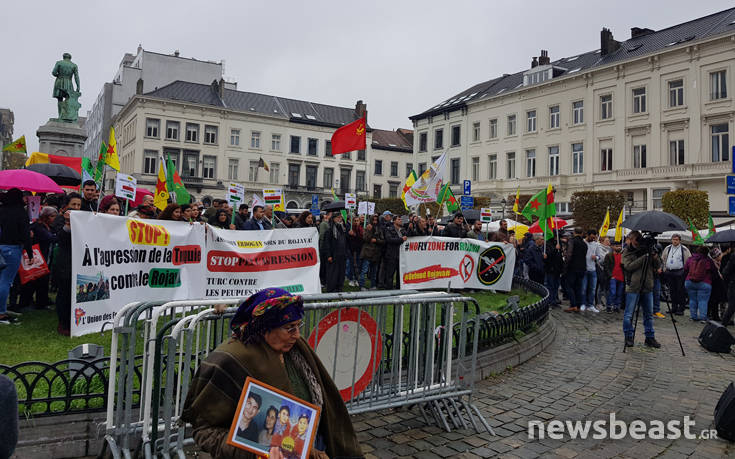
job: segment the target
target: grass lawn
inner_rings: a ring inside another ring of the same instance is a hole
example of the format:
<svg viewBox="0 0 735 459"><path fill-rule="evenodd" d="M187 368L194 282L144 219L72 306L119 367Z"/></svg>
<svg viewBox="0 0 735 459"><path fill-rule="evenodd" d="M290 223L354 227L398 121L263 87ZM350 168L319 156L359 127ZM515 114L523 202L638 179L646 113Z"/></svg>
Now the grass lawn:
<svg viewBox="0 0 735 459"><path fill-rule="evenodd" d="M57 318L55 310L31 310L23 314L20 325L6 325L0 326L0 364L11 365L28 361L37 361L51 363L68 358L68 351L77 346L84 343L91 343L103 345L105 354L109 353L110 347L111 331L86 335L74 338L62 336L57 333ZM480 291L467 294L477 300L480 306L481 312L493 311L502 312L509 295L519 295L521 307L539 300L539 296L521 289L515 289L508 293L495 293ZM355 289L345 285L345 290L354 291Z"/></svg>

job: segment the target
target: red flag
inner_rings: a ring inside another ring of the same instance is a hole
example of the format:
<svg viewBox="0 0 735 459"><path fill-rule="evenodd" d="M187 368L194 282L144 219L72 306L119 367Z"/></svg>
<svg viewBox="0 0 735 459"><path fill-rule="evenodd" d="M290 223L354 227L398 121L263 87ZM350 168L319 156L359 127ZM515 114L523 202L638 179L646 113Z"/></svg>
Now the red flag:
<svg viewBox="0 0 735 459"><path fill-rule="evenodd" d="M366 149L366 125L365 118L363 117L336 130L331 138L332 152L333 156L355 150L362 150Z"/></svg>

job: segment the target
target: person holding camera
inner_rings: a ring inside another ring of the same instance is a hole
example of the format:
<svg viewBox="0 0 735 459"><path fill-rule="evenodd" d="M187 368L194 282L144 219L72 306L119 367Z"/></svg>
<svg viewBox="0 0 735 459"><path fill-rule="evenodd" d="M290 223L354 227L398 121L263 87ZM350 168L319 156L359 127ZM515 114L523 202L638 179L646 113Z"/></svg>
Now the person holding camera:
<svg viewBox="0 0 735 459"><path fill-rule="evenodd" d="M643 321L645 333L645 346L658 348L662 346L656 341L653 323L653 300L654 272L660 268L660 258L651 256L652 248L656 240L650 239L645 239L639 231L632 231L629 235L629 244L622 253L622 263L625 276L625 283L626 303L623 321L623 330L625 338L625 345L631 348L634 344L634 331L632 320L636 305L640 306L643 316Z"/></svg>

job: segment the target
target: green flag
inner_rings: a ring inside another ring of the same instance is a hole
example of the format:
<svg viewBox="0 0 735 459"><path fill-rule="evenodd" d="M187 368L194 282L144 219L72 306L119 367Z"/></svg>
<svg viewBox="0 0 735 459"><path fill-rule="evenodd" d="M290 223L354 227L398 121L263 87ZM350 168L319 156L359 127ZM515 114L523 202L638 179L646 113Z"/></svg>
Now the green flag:
<svg viewBox="0 0 735 459"><path fill-rule="evenodd" d="M169 193L173 192L175 199L174 199L177 204L189 204L191 200L190 195L183 184L174 164L169 155L167 157L167 162L166 185Z"/></svg>
<svg viewBox="0 0 735 459"><path fill-rule="evenodd" d="M528 202L521 212L521 214L531 221L533 216L537 216L539 226L542 230L546 240L553 238L553 232L549 224L549 218L552 218L555 213L553 193L549 196L547 193L547 189L544 189L539 192L530 198Z"/></svg>
<svg viewBox="0 0 735 459"><path fill-rule="evenodd" d="M86 158L82 158L82 184L88 180L93 180L95 172L90 159L85 157Z"/></svg>
<svg viewBox="0 0 735 459"><path fill-rule="evenodd" d="M445 203L447 207L447 211L450 213L454 213L460 209L460 206L455 197L449 185L450 184L445 184L441 189L437 197L437 201L436 202L440 204Z"/></svg>
<svg viewBox="0 0 735 459"><path fill-rule="evenodd" d="M101 145L94 175L94 182L98 182L102 179L104 171L106 156L107 147L103 141Z"/></svg>
<svg viewBox="0 0 735 459"><path fill-rule="evenodd" d="M696 245L704 245L704 241L696 228L690 218L688 218L689 225L693 242Z"/></svg>
<svg viewBox="0 0 735 459"><path fill-rule="evenodd" d="M708 223L708 230L707 239L708 239L716 234L716 230L711 214L709 214Z"/></svg>

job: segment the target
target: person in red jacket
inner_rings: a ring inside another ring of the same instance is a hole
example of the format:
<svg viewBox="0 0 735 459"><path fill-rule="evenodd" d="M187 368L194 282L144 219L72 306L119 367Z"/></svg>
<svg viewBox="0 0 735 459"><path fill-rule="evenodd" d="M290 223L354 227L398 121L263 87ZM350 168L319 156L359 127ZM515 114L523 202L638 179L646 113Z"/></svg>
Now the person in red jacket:
<svg viewBox="0 0 735 459"><path fill-rule="evenodd" d="M607 305L606 312L610 313L619 311L622 304L624 291L624 276L621 263L622 255L622 247L620 242L616 241L612 243L612 251L608 252L603 261L603 268L606 274L610 278L607 300Z"/></svg>

